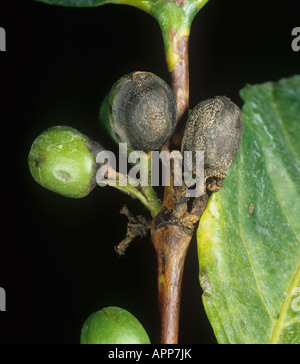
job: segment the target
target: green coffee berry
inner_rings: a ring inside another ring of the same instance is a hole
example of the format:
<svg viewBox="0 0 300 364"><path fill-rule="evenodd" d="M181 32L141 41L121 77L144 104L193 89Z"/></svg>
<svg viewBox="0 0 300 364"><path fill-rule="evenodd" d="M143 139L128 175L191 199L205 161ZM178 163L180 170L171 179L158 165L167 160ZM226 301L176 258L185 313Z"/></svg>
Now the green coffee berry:
<svg viewBox="0 0 300 364"><path fill-rule="evenodd" d="M187 151L204 151L204 161L205 177L218 177L225 178L228 171L235 159L239 149L243 132L243 120L241 110L230 99L224 96L218 96L201 102L192 110L187 122L182 144L182 152Z"/></svg>
<svg viewBox="0 0 300 364"><path fill-rule="evenodd" d="M141 324L134 316L124 309L117 307L108 307L92 314L85 322L82 328L80 344L150 344L149 337Z"/></svg>
<svg viewBox="0 0 300 364"><path fill-rule="evenodd" d="M45 131L40 135L36 139L33 143L28 157L29 169L35 181L47 189L67 197L78 198L86 196L96 185L95 175L96 171L96 164L95 157L98 151L102 149L100 145L92 141L87 137L75 129L67 126L56 126Z"/></svg>
<svg viewBox="0 0 300 364"><path fill-rule="evenodd" d="M148 72L135 72L124 76L114 84L100 111L100 117L105 114L103 108L107 110L109 123L109 127L118 142L128 143L128 147L134 150L141 150L145 152L149 152L153 150L159 150L171 136L173 134L177 117L177 108L175 99L170 88L163 80L152 73Z"/></svg>

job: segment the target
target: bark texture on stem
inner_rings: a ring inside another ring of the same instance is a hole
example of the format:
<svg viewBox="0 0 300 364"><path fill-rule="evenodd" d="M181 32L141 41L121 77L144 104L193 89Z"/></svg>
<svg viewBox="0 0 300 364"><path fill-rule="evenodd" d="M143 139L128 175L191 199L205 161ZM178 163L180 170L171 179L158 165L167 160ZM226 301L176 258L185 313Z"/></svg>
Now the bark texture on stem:
<svg viewBox="0 0 300 364"><path fill-rule="evenodd" d="M171 73L172 88L175 98L177 104L178 114L177 124L175 132L172 138L172 142L175 148L180 149L183 137L184 129L186 123L188 107L189 107L189 58L188 53L189 35L185 35L178 39L178 34L176 31L170 30L169 36L173 45L173 49L175 53L179 58L174 68Z"/></svg>
<svg viewBox="0 0 300 364"><path fill-rule="evenodd" d="M158 266L158 293L161 322L161 344L178 344L178 339L181 293L181 288L185 259L193 234L195 227L207 204L209 196L205 193L200 197L194 199L190 212L184 198L185 189L175 189L173 197L174 204L172 209L169 209L170 203L165 204L161 211L153 220L151 229L152 241L156 251ZM170 200L169 194L165 194L165 200Z"/></svg>
<svg viewBox="0 0 300 364"><path fill-rule="evenodd" d="M162 224L163 225L152 229L152 241L156 251L158 262L158 294L161 318L161 344L178 344L178 335L181 292L181 287L185 257L191 240L191 236L182 230L178 225Z"/></svg>
<svg viewBox="0 0 300 364"><path fill-rule="evenodd" d="M180 121L182 117L188 109L189 101L189 67L188 50L189 36L185 35L180 38L179 39L177 31L170 29L169 36L171 41L173 45L173 50L175 54L179 56L179 58L171 74L172 80L172 87L177 105L178 111L178 120Z"/></svg>

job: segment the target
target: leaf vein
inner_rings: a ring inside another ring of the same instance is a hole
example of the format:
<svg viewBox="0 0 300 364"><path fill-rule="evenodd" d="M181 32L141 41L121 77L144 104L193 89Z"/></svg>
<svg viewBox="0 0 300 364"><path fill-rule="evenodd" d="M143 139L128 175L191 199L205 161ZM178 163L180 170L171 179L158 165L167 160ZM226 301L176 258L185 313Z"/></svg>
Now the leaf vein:
<svg viewBox="0 0 300 364"><path fill-rule="evenodd" d="M279 342L280 336L282 331L285 326L284 325L284 321L285 315L290 305L293 295L292 293L297 284L300 279L300 266L299 264L298 268L292 278L289 288L282 306L280 310L279 317L275 325L274 326L272 336L270 342L270 343L274 344Z"/></svg>

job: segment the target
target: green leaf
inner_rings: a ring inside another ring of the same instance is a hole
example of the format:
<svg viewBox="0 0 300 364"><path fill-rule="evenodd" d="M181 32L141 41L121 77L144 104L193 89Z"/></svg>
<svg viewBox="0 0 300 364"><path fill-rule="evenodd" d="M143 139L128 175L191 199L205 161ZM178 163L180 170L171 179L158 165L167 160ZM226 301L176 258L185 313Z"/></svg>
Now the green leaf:
<svg viewBox="0 0 300 364"><path fill-rule="evenodd" d="M223 188L213 195L201 219L197 235L200 270L200 282L204 292L203 297L204 306L219 343L300 343L300 75L274 83L266 83L262 85L246 86L240 93L245 102L244 111L245 128L242 145L238 157L228 175Z"/></svg>
<svg viewBox="0 0 300 364"><path fill-rule="evenodd" d="M54 5L70 7L93 7L108 4L119 4L130 5L135 6L143 10L148 11L149 11L151 2L150 0L34 0L36 1L45 3L50 5Z"/></svg>
<svg viewBox="0 0 300 364"><path fill-rule="evenodd" d="M151 7L158 8L160 12L169 7L177 6L177 8L182 8L189 13L196 12L202 8L202 6L209 0L167 0L169 1L163 0L34 0L40 2L52 5L64 6L71 7L93 7L108 4L121 4L134 6L149 12Z"/></svg>

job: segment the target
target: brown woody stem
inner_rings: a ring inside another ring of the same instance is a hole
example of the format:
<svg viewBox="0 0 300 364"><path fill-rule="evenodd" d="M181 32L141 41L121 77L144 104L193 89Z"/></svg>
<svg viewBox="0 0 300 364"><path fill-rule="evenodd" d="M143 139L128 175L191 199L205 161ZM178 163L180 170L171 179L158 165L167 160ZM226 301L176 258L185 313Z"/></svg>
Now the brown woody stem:
<svg viewBox="0 0 300 364"><path fill-rule="evenodd" d="M158 293L161 322L161 344L178 344L178 336L180 311L181 289L185 258L192 235L185 232L182 228L173 211L175 204L175 193L173 185L173 179L171 174L171 185L165 188L163 207L161 211L156 217L153 222L152 235L152 241L156 251L158 266ZM170 29L168 34L171 45L170 50L167 54L167 61L171 74L173 91L177 105L178 111L177 129L172 139L174 145L180 148L182 139L183 121L183 117L188 109L189 99L189 75L188 52L188 45L189 35L185 34L183 35L175 30ZM174 65L174 58L176 61Z"/></svg>
<svg viewBox="0 0 300 364"><path fill-rule="evenodd" d="M173 52L177 55L178 59L171 73L172 88L175 98L177 104L178 114L177 126L174 134L172 138L172 142L176 148L181 149L181 143L182 141L187 112L189 105L189 62L188 51L189 35L185 35L180 38L178 36L178 32L170 30L169 35L171 42L173 45Z"/></svg>
<svg viewBox="0 0 300 364"><path fill-rule="evenodd" d="M156 250L158 265L158 291L161 320L161 344L178 344L178 338L182 278L186 254L192 237L195 226L207 201L198 200L189 214L187 210L187 205L184 196L180 196L180 190L176 190L171 182L171 186L165 188L164 198L161 211L154 218L151 232L153 244ZM166 148L174 147L180 150L181 146L189 103L189 66L188 47L191 21L196 13L192 16L184 6L186 1L175 1L177 8L173 2L163 4L165 8L174 9L173 19L169 13L163 11L159 12L158 20L161 27L164 40L166 55L166 60L171 76L173 93L177 104L178 114L177 126L171 141L167 143ZM198 11L201 5L198 4Z"/></svg>
<svg viewBox="0 0 300 364"><path fill-rule="evenodd" d="M178 344L178 339L180 308L182 279L186 254L196 225L206 206L208 201L208 195L205 193L200 197L194 199L191 210L189 211L185 202L179 203L184 195L184 189L180 190L175 189L174 201L176 201L172 210L168 209L167 204L162 208L160 213L153 219L151 232L152 241L156 251L158 266L158 293L161 322L161 344ZM170 197L165 195L165 200Z"/></svg>
<svg viewBox="0 0 300 364"><path fill-rule="evenodd" d="M176 31L170 31L170 37L173 44L173 48L175 53L180 57L171 73L172 81L172 87L177 105L178 111L178 120L180 121L182 117L188 109L189 101L189 66L188 51L189 35L182 36L179 40Z"/></svg>
<svg viewBox="0 0 300 364"><path fill-rule="evenodd" d="M152 230L152 240L157 254L158 264L158 294L161 319L161 344L178 344L179 315L180 311L181 286L185 259L188 247L191 240L191 236L187 234L176 225L169 225L167 224Z"/></svg>

